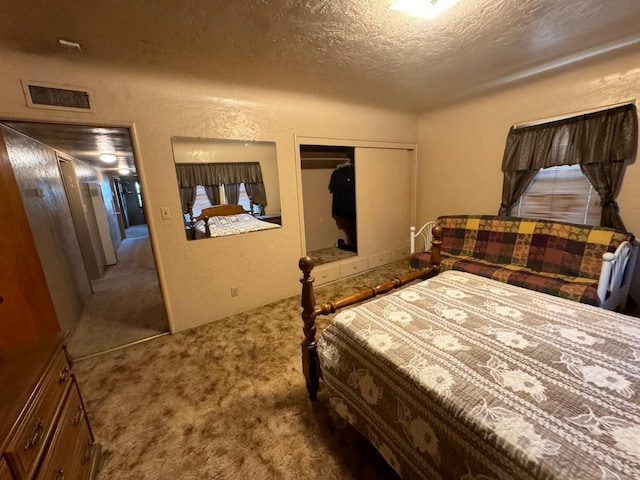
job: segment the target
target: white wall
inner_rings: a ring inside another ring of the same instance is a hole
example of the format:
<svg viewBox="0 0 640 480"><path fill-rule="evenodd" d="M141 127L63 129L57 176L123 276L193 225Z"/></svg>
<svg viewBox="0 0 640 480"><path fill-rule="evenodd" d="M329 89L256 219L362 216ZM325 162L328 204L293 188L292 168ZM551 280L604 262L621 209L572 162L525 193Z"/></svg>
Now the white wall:
<svg viewBox="0 0 640 480"><path fill-rule="evenodd" d="M501 163L508 130L514 124L610 105L640 98L640 53L636 52L583 65L527 85L509 89L421 115L419 130L420 157L418 183L417 225L441 215L452 214L498 214L502 189ZM621 215L628 230L640 237L640 166L635 158L633 163L627 168L618 201ZM637 267L632 296L640 301L640 269Z"/></svg>
<svg viewBox="0 0 640 480"><path fill-rule="evenodd" d="M417 116L324 100L320 98L204 82L186 81L175 78L161 78L155 73L124 72L85 64L82 56L54 58L40 57L0 50L3 61L3 74L0 78L0 118L41 120L91 124L132 126L140 178L145 194L145 208L172 330L176 332L299 293L297 260L302 254L302 236L298 201L299 167L296 161L295 135L332 138L416 143L417 139ZM188 242L184 234L171 145L172 136L182 136L270 141L276 141L283 228L273 231L259 232L198 242ZM96 113L69 113L26 108L20 79L85 87L93 90ZM175 213L170 220L161 220L159 208L167 206ZM239 296L231 298L231 286L239 287Z"/></svg>

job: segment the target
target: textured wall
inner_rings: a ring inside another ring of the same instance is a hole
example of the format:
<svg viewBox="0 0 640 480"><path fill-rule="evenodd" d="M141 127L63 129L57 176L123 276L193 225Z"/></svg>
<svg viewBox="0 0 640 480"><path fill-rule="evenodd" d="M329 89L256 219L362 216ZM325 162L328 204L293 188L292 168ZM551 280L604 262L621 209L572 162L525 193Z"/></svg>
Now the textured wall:
<svg viewBox="0 0 640 480"><path fill-rule="evenodd" d="M502 188L501 164L508 130L514 124L590 109L640 98L640 54L636 53L598 62L541 80L533 84L507 90L421 115L420 121L420 151L421 157L418 182L418 220L425 221L444 214L496 214L499 207ZM628 230L640 237L640 166L636 159L628 166L618 199L621 215ZM636 268L634 297L640 300L640 268Z"/></svg>
<svg viewBox="0 0 640 480"><path fill-rule="evenodd" d="M162 289L165 296L172 330L179 331L299 293L297 262L302 253L302 227L299 206L299 170L296 159L295 136L319 137L416 143L417 139L417 115L328 101L310 96L299 96L271 90L249 89L210 82L205 84L132 72L117 72L95 68L78 61L73 63L2 50L3 74L0 80L0 117L95 124L131 125L138 159L139 175L145 194L145 206ZM171 145L172 136L181 136L276 141L283 228L276 231L259 232L198 242L188 242L184 234ZM26 108L20 82L22 78L81 86L92 89L96 106L96 114L67 113ZM172 214L171 220L161 220L160 207L170 207ZM231 286L238 286L240 296L230 297Z"/></svg>

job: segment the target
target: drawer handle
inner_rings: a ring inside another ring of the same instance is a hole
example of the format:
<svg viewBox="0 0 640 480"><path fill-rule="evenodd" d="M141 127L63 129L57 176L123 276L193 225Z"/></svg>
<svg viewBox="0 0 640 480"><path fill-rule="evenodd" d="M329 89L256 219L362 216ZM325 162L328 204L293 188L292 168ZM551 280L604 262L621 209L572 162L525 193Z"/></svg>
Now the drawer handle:
<svg viewBox="0 0 640 480"><path fill-rule="evenodd" d="M64 473L63 468L59 468L56 472L55 480L64 480Z"/></svg>
<svg viewBox="0 0 640 480"><path fill-rule="evenodd" d="M77 425L83 420L84 416L84 410L82 406L78 406L77 409L76 413L72 421L72 425Z"/></svg>
<svg viewBox="0 0 640 480"><path fill-rule="evenodd" d="M92 458L93 448L93 441L88 441L85 447L85 452L81 460L81 464L83 464L90 460Z"/></svg>
<svg viewBox="0 0 640 480"><path fill-rule="evenodd" d="M66 382L69 377L70 371L68 367L64 367L61 371L57 380L57 383L62 383Z"/></svg>
<svg viewBox="0 0 640 480"><path fill-rule="evenodd" d="M39 442L42 437L44 431L44 427L43 422L39 419L36 424L31 435L31 439L25 444L24 449L26 451L36 446Z"/></svg>

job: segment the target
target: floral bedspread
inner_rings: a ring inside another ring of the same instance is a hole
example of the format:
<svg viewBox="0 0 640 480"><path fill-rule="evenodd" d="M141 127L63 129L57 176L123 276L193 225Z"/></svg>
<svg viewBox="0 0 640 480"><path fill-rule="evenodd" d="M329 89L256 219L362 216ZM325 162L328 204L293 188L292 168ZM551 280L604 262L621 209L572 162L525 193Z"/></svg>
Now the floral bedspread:
<svg viewBox="0 0 640 480"><path fill-rule="evenodd" d="M503 479L553 479L608 480L640 478L640 319L528 290L464 272L446 271L435 277L340 313L319 338L318 349L323 377L333 408L367 437L405 480L419 478L474 480Z"/></svg>
<svg viewBox="0 0 640 480"><path fill-rule="evenodd" d="M250 214L236 214L225 216L216 216L208 218L208 222L210 229L211 237L217 237L244 233L270 229L281 228L280 225L259 220ZM206 238L206 233L204 220L200 220L195 224L196 232L196 238Z"/></svg>

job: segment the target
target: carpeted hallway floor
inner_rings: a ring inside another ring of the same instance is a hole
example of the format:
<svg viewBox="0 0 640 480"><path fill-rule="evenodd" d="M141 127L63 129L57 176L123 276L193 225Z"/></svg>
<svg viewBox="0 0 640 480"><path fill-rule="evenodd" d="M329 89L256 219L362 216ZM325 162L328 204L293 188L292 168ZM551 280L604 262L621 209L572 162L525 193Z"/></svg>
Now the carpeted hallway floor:
<svg viewBox="0 0 640 480"><path fill-rule="evenodd" d="M129 227L126 231L127 236L117 250L118 263L107 268L104 277L92 281L93 295L82 313L67 342L67 347L72 358L79 358L168 332L168 322L160 289L146 224Z"/></svg>
<svg viewBox="0 0 640 480"><path fill-rule="evenodd" d="M172 480L355 479L398 479L396 475L372 446L330 408L322 390L316 403L308 400L300 365L301 326L299 295L175 335L166 336L77 362L74 366L96 438L103 446L104 464L99 480ZM408 271L406 260L315 289L318 301L323 302Z"/></svg>

